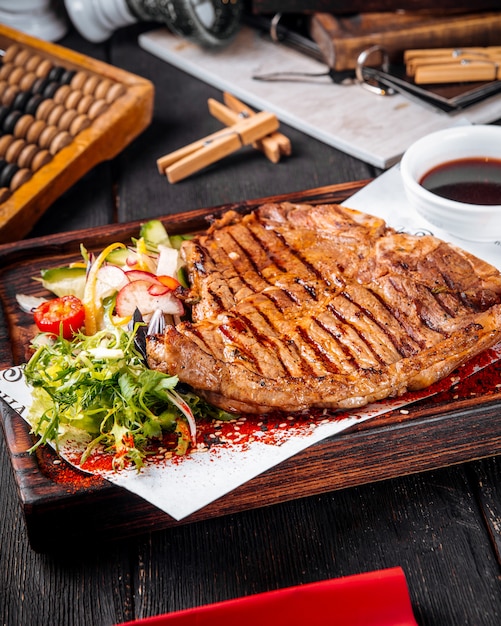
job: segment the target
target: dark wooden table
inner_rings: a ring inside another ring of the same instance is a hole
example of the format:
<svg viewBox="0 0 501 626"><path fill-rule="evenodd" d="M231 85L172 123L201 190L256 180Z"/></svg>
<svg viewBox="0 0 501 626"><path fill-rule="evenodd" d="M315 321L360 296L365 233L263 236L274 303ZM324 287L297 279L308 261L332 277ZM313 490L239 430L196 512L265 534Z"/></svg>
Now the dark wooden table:
<svg viewBox="0 0 501 626"><path fill-rule="evenodd" d="M120 622L293 585L396 566L404 568L416 619L420 625L493 625L501 623L501 460L496 457L311 497L160 531L83 550L78 542L63 546L60 554L38 554L29 546L7 449L2 440L0 452L0 623L7 626L64 625L108 626ZM150 127L114 160L97 166L53 205L40 220L29 237L146 218L237 201L373 177L379 173L363 163L287 127L281 128L292 140L293 156L274 166L250 147L182 183L171 185L156 172L156 158L220 128L220 124L207 114L207 97L221 98L220 92L149 55L137 46L137 27L123 30L104 45L91 45L72 32L60 43L150 79L156 87L154 119Z"/></svg>

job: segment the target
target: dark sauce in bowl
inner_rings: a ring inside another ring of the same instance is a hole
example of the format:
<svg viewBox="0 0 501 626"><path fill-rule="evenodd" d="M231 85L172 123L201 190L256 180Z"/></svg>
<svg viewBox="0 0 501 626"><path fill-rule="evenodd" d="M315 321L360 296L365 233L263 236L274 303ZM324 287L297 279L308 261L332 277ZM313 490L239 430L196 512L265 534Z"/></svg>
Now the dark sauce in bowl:
<svg viewBox="0 0 501 626"><path fill-rule="evenodd" d="M472 204L483 205L501 205L501 159L491 158L467 158L450 161L435 167L425 174L419 182L423 187L437 195L455 201Z"/></svg>

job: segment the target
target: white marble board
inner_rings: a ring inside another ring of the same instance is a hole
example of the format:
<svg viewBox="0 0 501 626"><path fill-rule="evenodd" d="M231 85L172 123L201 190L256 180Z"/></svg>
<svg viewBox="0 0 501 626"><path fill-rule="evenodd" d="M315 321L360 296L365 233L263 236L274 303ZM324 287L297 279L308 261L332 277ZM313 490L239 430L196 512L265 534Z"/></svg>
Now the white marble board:
<svg viewBox="0 0 501 626"><path fill-rule="evenodd" d="M501 119L501 93L459 113L447 114L399 95L384 97L373 94L359 85L336 85L327 76L312 82L266 82L255 80L252 76L273 72L296 71L317 73L327 69L323 64L283 45L274 43L255 30L243 27L233 42L222 49L207 50L172 34L165 28L156 29L139 35L139 45L145 50L186 72L224 91L228 91L254 108L274 112L281 121L370 164L383 169L393 165L412 142L427 133L460 123L489 123Z"/></svg>

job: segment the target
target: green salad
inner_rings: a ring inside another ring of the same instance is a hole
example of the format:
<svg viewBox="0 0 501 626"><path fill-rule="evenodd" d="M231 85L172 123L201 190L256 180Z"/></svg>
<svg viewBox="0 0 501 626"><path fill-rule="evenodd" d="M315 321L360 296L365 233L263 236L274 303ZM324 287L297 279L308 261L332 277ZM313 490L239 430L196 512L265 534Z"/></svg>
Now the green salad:
<svg viewBox="0 0 501 626"><path fill-rule="evenodd" d="M144 234L152 231L152 223L143 228L141 237L128 247L120 243L110 245L97 257L88 256L86 272L72 272L70 268L58 268L50 274L42 270L43 285L57 296L43 302L32 311L40 332L33 340L34 353L25 367L25 377L32 389L33 402L28 417L34 432L39 438L33 449L49 441L57 447L60 436L76 429L85 433L89 442L80 464L100 445L113 456L113 468L120 469L131 464L140 469L144 464L149 443L167 434L171 436L173 454L185 455L196 443L196 419L211 417L225 419L229 415L210 406L190 391L179 392L177 377L151 370L146 365L144 356L136 345L135 338L143 322L130 323L136 310L147 320L149 315L158 310L173 323L183 314L183 305L175 293L180 284L176 278L179 268L176 249L171 246L165 228L155 219L154 224L155 242L145 238Z"/></svg>

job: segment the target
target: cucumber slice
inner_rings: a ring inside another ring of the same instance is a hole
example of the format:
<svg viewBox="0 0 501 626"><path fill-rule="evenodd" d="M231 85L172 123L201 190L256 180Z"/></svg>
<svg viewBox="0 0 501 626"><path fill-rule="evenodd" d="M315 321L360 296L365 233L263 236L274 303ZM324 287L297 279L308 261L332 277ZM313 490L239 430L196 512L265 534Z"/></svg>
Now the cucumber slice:
<svg viewBox="0 0 501 626"><path fill-rule="evenodd" d="M168 247L172 247L168 234L164 226L160 220L152 219L142 225L140 231L140 237L143 237L146 242L155 246L162 245Z"/></svg>
<svg viewBox="0 0 501 626"><path fill-rule="evenodd" d="M82 300L84 291L86 278L86 269L82 267L60 267L41 270L41 282L44 287L59 297L66 295L74 295Z"/></svg>
<svg viewBox="0 0 501 626"><path fill-rule="evenodd" d="M125 266L128 258L131 252L125 248L116 248L111 251L106 257L106 262L121 267Z"/></svg>

